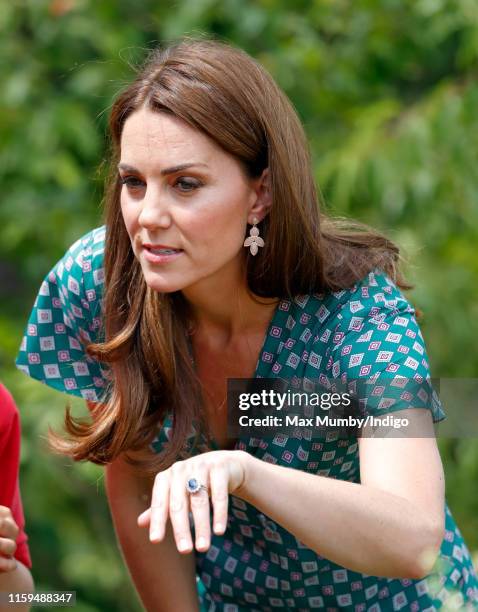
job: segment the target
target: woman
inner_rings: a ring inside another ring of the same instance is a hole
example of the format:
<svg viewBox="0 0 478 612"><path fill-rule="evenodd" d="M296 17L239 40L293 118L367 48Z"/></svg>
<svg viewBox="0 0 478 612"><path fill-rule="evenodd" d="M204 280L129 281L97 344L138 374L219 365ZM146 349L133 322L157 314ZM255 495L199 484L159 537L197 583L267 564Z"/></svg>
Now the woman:
<svg viewBox="0 0 478 612"><path fill-rule="evenodd" d="M398 248L374 231L337 223L320 214L305 136L292 106L265 70L244 52L218 42L187 40L153 54L137 78L117 98L111 110L112 168L106 203L106 227L94 230L75 243L43 282L18 361L19 367L45 383L88 400L93 422L65 418L69 439L53 438L54 448L74 458L106 465L107 492L119 542L146 610L198 610L195 576L199 575L199 605L208 610L332 609L377 610L433 610L452 600L471 607L478 601L478 582L463 540L445 503L442 466L434 437L385 439L362 436L342 440L330 434L319 443L304 430L270 440L249 436L229 437L225 412L227 378L315 378L321 375L345 382L390 372L407 379L429 380L428 362L414 312L397 287L408 288L397 269ZM398 410L428 426L445 417L439 405L416 398L373 411L378 415Z"/></svg>

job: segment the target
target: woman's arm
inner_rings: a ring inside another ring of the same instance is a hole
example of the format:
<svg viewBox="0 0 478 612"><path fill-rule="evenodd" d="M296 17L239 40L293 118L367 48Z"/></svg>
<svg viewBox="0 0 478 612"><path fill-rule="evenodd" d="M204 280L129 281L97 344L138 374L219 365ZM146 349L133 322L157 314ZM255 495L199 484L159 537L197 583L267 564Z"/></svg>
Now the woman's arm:
<svg viewBox="0 0 478 612"><path fill-rule="evenodd" d="M294 469L270 464L248 455L242 487L234 494L255 506L297 537L302 542L322 556L346 568L371 575L399 578L419 579L430 573L440 548L444 533L444 479L442 465L435 438L363 438L359 440L361 484L310 474ZM419 410L420 418L431 419L429 414ZM412 411L404 410L400 416L411 416Z"/></svg>
<svg viewBox="0 0 478 612"><path fill-rule="evenodd" d="M159 544L151 544L146 531L137 526L137 518L149 505L152 484L150 479L141 479L125 461L118 459L106 467L106 490L117 536L128 568L144 607L149 612L197 612L199 608L196 586L195 563L194 554L181 555L175 546L169 523L166 538Z"/></svg>
<svg viewBox="0 0 478 612"><path fill-rule="evenodd" d="M177 462L155 477L151 507L138 519L141 525L149 528L151 542L163 542L164 526L169 517L175 527L175 539L177 547L193 548L186 508L191 504L195 525L196 548L205 551L210 546L209 501L204 491L188 497L185 484L192 474L201 483L210 485L210 502L214 510L214 530L217 535L223 533L227 511L228 492L244 499L278 523L319 555L354 571L383 577L420 579L430 573L438 555L444 533L444 479L442 466L434 435L430 413L420 409L401 410L401 416L422 423L420 431L431 436L426 438L362 438L359 443L361 482L355 483L317 475L262 461L243 451L211 451Z"/></svg>

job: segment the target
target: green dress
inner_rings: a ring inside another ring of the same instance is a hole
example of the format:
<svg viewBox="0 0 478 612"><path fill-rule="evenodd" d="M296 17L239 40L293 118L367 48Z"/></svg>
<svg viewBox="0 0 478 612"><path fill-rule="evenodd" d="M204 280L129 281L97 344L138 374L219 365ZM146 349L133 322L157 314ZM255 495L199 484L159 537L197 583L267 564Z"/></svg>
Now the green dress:
<svg viewBox="0 0 478 612"><path fill-rule="evenodd" d="M376 612L392 610L421 611L456 609L478 610L478 579L465 543L448 507L445 502L446 529L439 557L432 573L422 580L384 578L359 573L338 565L307 548L289 532L251 505L232 495L226 533L221 536L214 535L207 553L196 553L199 596L203 610L231 612L251 610L343 610ZM316 379L322 375L345 382L384 374L401 376L410 380L430 380L428 362L423 340L411 306L387 276L376 269L350 289L332 293L295 296L294 300L281 299L269 325L258 360L255 375L263 378ZM76 242L45 278L33 307L17 360L17 366L27 374L59 390L98 402L104 389L107 372L83 351L84 343L101 338L101 305L103 282L104 226L90 232ZM303 427L290 435L278 434L273 438L245 436L239 438L235 446L264 461L320 475L358 483L360 479L358 445L356 437L343 438L330 431L322 440L310 435ZM414 406L430 409L435 423L447 417L435 395L432 401L414 398ZM410 407L406 401L386 405L378 400L369 406L372 413L383 414ZM170 420L161 429L151 445L158 452L170 435ZM206 439L201 439L190 451L196 453L208 450Z"/></svg>

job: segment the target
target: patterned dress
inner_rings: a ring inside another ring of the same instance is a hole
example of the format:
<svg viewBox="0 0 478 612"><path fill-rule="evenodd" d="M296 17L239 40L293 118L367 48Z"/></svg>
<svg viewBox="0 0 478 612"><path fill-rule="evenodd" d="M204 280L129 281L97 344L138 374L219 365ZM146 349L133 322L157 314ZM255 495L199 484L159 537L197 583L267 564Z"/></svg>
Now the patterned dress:
<svg viewBox="0 0 478 612"><path fill-rule="evenodd" d="M377 612L390 610L423 611L458 609L478 610L478 579L462 536L445 501L446 530L439 557L431 574L422 580L394 579L362 574L340 566L308 549L289 532L251 505L231 495L227 530L223 536L213 535L210 549L205 553L196 553L199 595L203 610L227 612L289 610L341 610ZM422 336L409 303L386 275L377 270L349 289L333 293L296 296L294 300L281 300L269 325L256 367L256 377L317 378L321 374L344 381L388 373L409 378L429 379L428 362ZM27 374L56 389L94 401L101 399L107 373L85 353L83 344L100 338L103 279L104 227L88 233L74 244L46 277L35 301L17 360L17 366ZM341 438L330 432L320 441L303 429L291 435L277 435L271 438L240 436L235 446L264 461L320 475L358 483L360 479L358 444L355 438ZM158 451L169 438L170 420L160 430L151 447ZM378 403L373 409L382 414L408 408L406 401L384 408ZM436 399L430 406L434 423L447 417ZM202 452L209 449L203 438L190 452Z"/></svg>

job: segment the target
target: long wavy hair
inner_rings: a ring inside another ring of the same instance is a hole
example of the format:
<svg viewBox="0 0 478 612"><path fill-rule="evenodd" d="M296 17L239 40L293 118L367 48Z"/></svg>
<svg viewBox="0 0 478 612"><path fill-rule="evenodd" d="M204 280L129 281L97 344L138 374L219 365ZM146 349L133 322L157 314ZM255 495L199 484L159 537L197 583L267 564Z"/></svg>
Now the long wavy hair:
<svg viewBox="0 0 478 612"><path fill-rule="evenodd" d="M104 341L86 347L87 353L106 364L111 372L109 389L102 403L92 407L93 420L74 419L67 408L64 424L69 438L52 435L51 442L55 449L78 460L87 460L106 465L121 454L144 471L153 473L170 465L183 452L190 431L206 431L199 381L191 361L188 331L190 312L181 292L159 293L146 286L139 262L134 256L121 214L120 201L121 186L117 170L123 126L131 114L144 107L156 112L170 114L203 133L239 162L250 178L259 177L265 168L269 168L272 205L269 213L260 224L260 231L266 242L258 257L245 257L245 274L249 290L258 296L291 299L300 294L323 293L348 288L375 268L383 269L401 288L410 289L398 271L399 251L396 245L379 233L363 225L329 217L320 211L319 198L311 168L309 146L300 121L291 103L266 70L244 51L214 40L185 39L173 45L152 51L134 80L116 97L110 113L111 165L105 196L106 237L105 250L105 290L103 303ZM169 413L173 424L169 442L163 452L156 454L148 446Z"/></svg>

